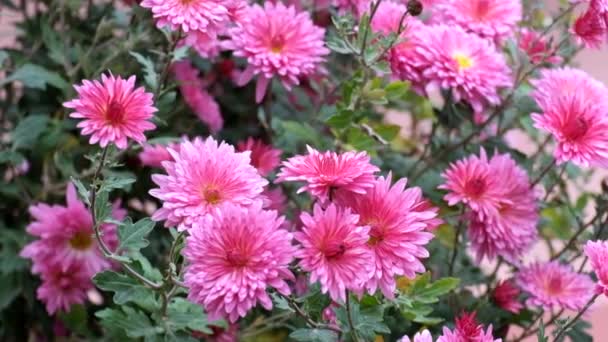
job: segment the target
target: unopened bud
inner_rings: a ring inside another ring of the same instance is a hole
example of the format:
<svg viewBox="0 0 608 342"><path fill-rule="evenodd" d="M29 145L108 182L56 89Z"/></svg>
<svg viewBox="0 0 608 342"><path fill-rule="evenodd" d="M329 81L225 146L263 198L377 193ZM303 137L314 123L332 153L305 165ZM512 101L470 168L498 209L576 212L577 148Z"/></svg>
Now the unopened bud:
<svg viewBox="0 0 608 342"><path fill-rule="evenodd" d="M409 0L407 4L407 8L408 12L411 16L417 16L421 14L423 10L423 4L418 0Z"/></svg>

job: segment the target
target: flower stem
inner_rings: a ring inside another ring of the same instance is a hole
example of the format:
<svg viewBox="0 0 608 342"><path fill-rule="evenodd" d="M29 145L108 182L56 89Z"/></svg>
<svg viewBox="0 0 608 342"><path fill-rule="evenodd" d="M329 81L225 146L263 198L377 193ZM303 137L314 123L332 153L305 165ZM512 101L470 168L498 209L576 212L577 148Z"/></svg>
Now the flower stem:
<svg viewBox="0 0 608 342"><path fill-rule="evenodd" d="M360 342L360 339L353 323L351 311L350 306L350 295L347 291L345 305L346 309L348 322L351 332L352 337L354 342Z"/></svg>
<svg viewBox="0 0 608 342"><path fill-rule="evenodd" d="M278 295L286 300L290 308L292 308L296 313L298 315L303 318L310 327L320 329L330 330L338 333L342 333L341 329L338 328L331 325L324 324L316 322L305 312L300 308L293 298L290 297L277 292L277 296Z"/></svg>
<svg viewBox="0 0 608 342"><path fill-rule="evenodd" d="M534 180L530 185L530 188L534 188L542 179L553 167L556 163L556 159L552 159L550 163L549 163L543 168L541 172Z"/></svg>
<svg viewBox="0 0 608 342"><path fill-rule="evenodd" d="M578 319L586 312L600 295L600 293L596 293L587 303L583 309L579 311L579 313L571 320L564 326L561 328L555 338L555 341L559 341L560 337L571 327L575 324Z"/></svg>
<svg viewBox="0 0 608 342"><path fill-rule="evenodd" d="M448 268L448 276L452 276L453 274L455 262L458 253L459 241L462 228L464 221L463 214L464 216L464 208L462 208L460 212L459 222L456 228L455 229L455 234L453 243L454 243L452 255L450 261Z"/></svg>

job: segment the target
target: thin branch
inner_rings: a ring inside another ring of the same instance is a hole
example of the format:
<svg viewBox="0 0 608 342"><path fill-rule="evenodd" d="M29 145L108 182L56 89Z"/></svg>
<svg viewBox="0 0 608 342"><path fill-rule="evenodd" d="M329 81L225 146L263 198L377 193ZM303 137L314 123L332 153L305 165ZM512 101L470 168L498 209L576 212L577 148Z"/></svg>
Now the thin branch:
<svg viewBox="0 0 608 342"><path fill-rule="evenodd" d="M559 341L560 337L562 337L567 330L574 325L579 318L592 306L595 301L600 295L600 293L596 293L587 303L583 309L579 311L577 315L564 326L560 330L556 336L554 341Z"/></svg>
<svg viewBox="0 0 608 342"><path fill-rule="evenodd" d="M338 333L342 333L340 328L334 326L316 322L305 312L300 308L293 298L290 297L277 292L277 296L278 295L286 300L290 308L292 308L296 313L298 315L303 318L310 327L318 329L330 330Z"/></svg>
<svg viewBox="0 0 608 342"><path fill-rule="evenodd" d="M546 165L542 170L540 174L531 182L530 187L530 188L534 188L542 179L556 164L556 161L553 157L551 161L551 162Z"/></svg>
<svg viewBox="0 0 608 342"><path fill-rule="evenodd" d="M352 337L355 342L359 342L360 340L359 336L353 323L351 311L350 306L350 295L347 291L345 305L346 308L347 318L351 333Z"/></svg>

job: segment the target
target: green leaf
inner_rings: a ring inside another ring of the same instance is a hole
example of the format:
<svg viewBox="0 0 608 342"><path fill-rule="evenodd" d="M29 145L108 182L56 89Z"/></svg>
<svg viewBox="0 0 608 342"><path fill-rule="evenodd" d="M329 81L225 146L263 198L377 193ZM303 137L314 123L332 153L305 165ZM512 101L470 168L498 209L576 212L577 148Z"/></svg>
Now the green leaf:
<svg viewBox="0 0 608 342"><path fill-rule="evenodd" d="M127 250L136 251L148 246L149 242L146 238L155 226L155 222L147 218L142 219L133 224L131 219L127 218L123 224L118 227L118 233L120 242L119 247L120 250Z"/></svg>
<svg viewBox="0 0 608 342"><path fill-rule="evenodd" d="M114 175L105 179L101 187L100 191L110 191L116 189L124 189L128 187L136 181L136 179L129 175L123 177L119 177Z"/></svg>
<svg viewBox="0 0 608 342"><path fill-rule="evenodd" d="M188 45L184 45L174 50L171 62L176 62L184 59L188 56L188 52L190 47Z"/></svg>
<svg viewBox="0 0 608 342"><path fill-rule="evenodd" d="M350 145L357 150L365 150L369 151L373 149L376 145L376 141L371 137L364 133L360 128L354 127L350 127L347 132L346 142Z"/></svg>
<svg viewBox="0 0 608 342"><path fill-rule="evenodd" d="M336 113L327 119L326 123L333 128L340 129L347 127L352 121L353 123L354 112L350 110L341 110Z"/></svg>
<svg viewBox="0 0 608 342"><path fill-rule="evenodd" d="M10 305L17 297L22 291L22 287L19 283L16 277L16 274L0 274L0 311L4 309ZM4 258L0 258L1 262L5 262Z"/></svg>
<svg viewBox="0 0 608 342"><path fill-rule="evenodd" d="M129 337L134 338L139 338L143 337L150 338L164 332L163 328L153 325L148 316L140 311L124 305L121 309L113 309L109 308L96 312L96 316L101 319L101 323L106 329L113 330L120 329Z"/></svg>
<svg viewBox="0 0 608 342"><path fill-rule="evenodd" d="M410 82L400 81L394 81L385 87L386 95L389 100L394 101L394 100L401 99L408 91L410 86Z"/></svg>
<svg viewBox="0 0 608 342"><path fill-rule="evenodd" d="M95 200L94 211L96 220L99 224L103 222L111 216L112 208L109 202L108 196L109 196L107 192L98 192Z"/></svg>
<svg viewBox="0 0 608 342"><path fill-rule="evenodd" d="M0 87L4 86L4 85L17 80L23 82L25 87L40 89L45 91L47 84L60 89L67 89L69 85L58 73L50 71L43 67L35 64L30 64L28 63L17 69L14 73L2 80L0 80Z"/></svg>
<svg viewBox="0 0 608 342"><path fill-rule="evenodd" d="M89 330L87 327L87 320L88 322L87 312L84 306L80 304L78 305L74 305L71 307L69 312L60 314L60 318L61 320L69 330L83 336L89 335Z"/></svg>
<svg viewBox="0 0 608 342"><path fill-rule="evenodd" d="M341 38L334 34L330 34L327 39L327 40L326 44L329 49L337 53L342 54L350 54L354 53L353 49Z"/></svg>
<svg viewBox="0 0 608 342"><path fill-rule="evenodd" d="M49 117L45 115L37 114L35 115L30 115L19 122L13 133L12 139L13 141L13 149L26 148L31 148L35 145L36 141L46 128L49 121Z"/></svg>
<svg viewBox="0 0 608 342"><path fill-rule="evenodd" d="M2 50L0 50L0 66L1 68L4 63L9 57L8 53L6 51Z"/></svg>
<svg viewBox="0 0 608 342"><path fill-rule="evenodd" d="M143 68L145 74L144 79L149 88L156 91L158 84L158 75L155 70L153 61L149 58L142 55L136 52L130 51L130 55L134 57Z"/></svg>
<svg viewBox="0 0 608 342"><path fill-rule="evenodd" d="M167 312L168 318L167 322L171 328L177 331L188 329L209 334L213 332L209 327L209 323L205 314L201 306L190 302L182 298L174 298L172 302L169 304Z"/></svg>
<svg viewBox="0 0 608 342"><path fill-rule="evenodd" d="M422 290L416 293L420 297L433 298L433 299L448 293L452 290L456 288L460 283L460 279L456 278L442 278L433 283Z"/></svg>
<svg viewBox="0 0 608 342"><path fill-rule="evenodd" d="M338 340L338 336L337 333L330 330L320 329L297 329L290 334L289 337L296 341L309 342L333 342Z"/></svg>
<svg viewBox="0 0 608 342"><path fill-rule="evenodd" d="M148 297L152 296L154 299L154 295L153 291L141 285L137 280L126 275L111 271L103 271L103 272L96 274L93 279L94 283L102 290L114 292L113 301L117 304L122 305L131 302L138 304L139 303L146 303ZM148 306L143 308L148 309Z"/></svg>
<svg viewBox="0 0 608 342"><path fill-rule="evenodd" d="M79 195L80 199L84 201L89 207L90 205L90 198L89 191L81 181L73 177L71 177L71 181L75 186Z"/></svg>
<svg viewBox="0 0 608 342"><path fill-rule="evenodd" d="M389 142L395 139L399 133L401 128L397 125L386 124L382 124L374 127L374 131L383 138L387 141Z"/></svg>

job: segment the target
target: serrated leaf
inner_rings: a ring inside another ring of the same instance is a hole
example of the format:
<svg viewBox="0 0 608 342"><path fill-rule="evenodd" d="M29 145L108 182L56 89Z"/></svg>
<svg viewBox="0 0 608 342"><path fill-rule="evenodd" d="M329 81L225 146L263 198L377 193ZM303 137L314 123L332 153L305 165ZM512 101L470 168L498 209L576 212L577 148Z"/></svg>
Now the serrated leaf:
<svg viewBox="0 0 608 342"><path fill-rule="evenodd" d="M71 306L69 312L60 314L60 318L64 325L71 331L81 335L85 336L89 334L89 330L87 327L88 316L84 305L79 304Z"/></svg>
<svg viewBox="0 0 608 342"><path fill-rule="evenodd" d="M307 342L333 342L338 340L338 336L337 333L330 330L320 329L297 329L290 334L289 337L296 341Z"/></svg>
<svg viewBox="0 0 608 342"><path fill-rule="evenodd" d="M185 45L182 46L175 49L172 55L172 62L177 62L184 59L188 56L188 52L190 47L191 46Z"/></svg>
<svg viewBox="0 0 608 342"><path fill-rule="evenodd" d="M419 297L432 298L436 298L443 295L448 293L452 290L456 288L460 283L460 279L456 278L442 278L425 287L425 288L417 292L416 295Z"/></svg>
<svg viewBox="0 0 608 342"><path fill-rule="evenodd" d="M149 242L146 238L155 226L155 222L147 218L142 219L133 224L131 218L127 218L123 224L118 227L118 233L120 242L119 245L119 250L127 250L136 251L145 247L148 246Z"/></svg>
<svg viewBox="0 0 608 342"><path fill-rule="evenodd" d="M25 148L32 148L41 134L45 131L49 121L49 116L38 114L36 115L30 115L19 122L12 134L13 147L14 149Z"/></svg>
<svg viewBox="0 0 608 342"><path fill-rule="evenodd" d="M158 84L158 75L155 70L153 61L151 59L131 50L129 54L134 57L143 68L145 74L144 79L149 88L156 91Z"/></svg>
<svg viewBox="0 0 608 342"><path fill-rule="evenodd" d="M98 192L96 196L95 204L94 208L94 212L96 220L99 224L103 222L110 217L112 210L111 206L109 202L109 196L107 192Z"/></svg>
<svg viewBox="0 0 608 342"><path fill-rule="evenodd" d="M107 308L103 310L96 312L96 317L100 318L103 326L107 329L118 329L123 330L126 335L133 338L152 337L165 331L160 327L154 326L147 315L146 315L140 311L124 305L121 309L113 309Z"/></svg>
<svg viewBox="0 0 608 342"><path fill-rule="evenodd" d="M337 129L341 129L347 127L352 121L353 123L354 112L350 110L340 110L326 120L326 123L330 126Z"/></svg>
<svg viewBox="0 0 608 342"><path fill-rule="evenodd" d="M90 198L89 191L81 181L73 177L71 177L71 181L75 186L79 195L80 199L85 202L89 207L90 205Z"/></svg>
<svg viewBox="0 0 608 342"><path fill-rule="evenodd" d="M168 317L168 321L167 322L171 328L177 331L182 330L189 329L209 334L213 332L209 327L209 323L205 314L201 306L190 302L182 298L176 298L169 304L167 313Z"/></svg>
<svg viewBox="0 0 608 342"><path fill-rule="evenodd" d="M23 287L18 282L14 274L0 274L0 310L2 310L9 306L17 297L20 293ZM0 260L4 263L5 261L3 257ZM18 257L15 255L16 259Z"/></svg>
<svg viewBox="0 0 608 342"><path fill-rule="evenodd" d="M122 305L129 302L138 303L146 302L148 296L154 298L154 293L149 289L141 285L137 280L126 275L111 271L105 271L95 275L93 279L94 283L102 290L114 292L113 301L117 304Z"/></svg>
<svg viewBox="0 0 608 342"><path fill-rule="evenodd" d="M60 89L67 89L69 85L58 73L50 71L42 66L28 63L19 68L9 76L2 80L0 80L0 87L4 86L4 85L17 80L23 82L25 87L40 89L45 91L47 84Z"/></svg>
<svg viewBox="0 0 608 342"><path fill-rule="evenodd" d="M101 191L110 191L116 189L125 189L136 181L135 177L129 176L122 177L114 176L110 176L105 179L101 187Z"/></svg>

